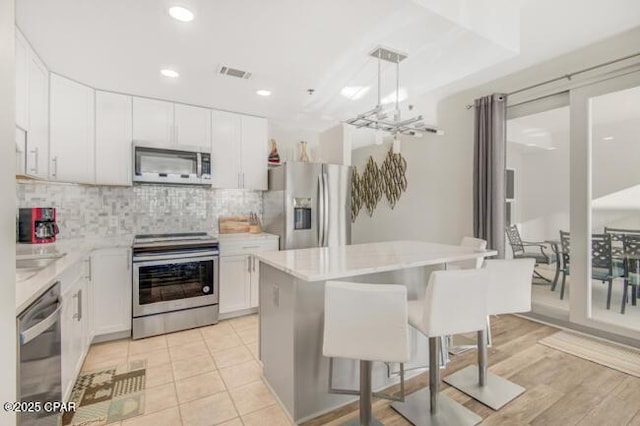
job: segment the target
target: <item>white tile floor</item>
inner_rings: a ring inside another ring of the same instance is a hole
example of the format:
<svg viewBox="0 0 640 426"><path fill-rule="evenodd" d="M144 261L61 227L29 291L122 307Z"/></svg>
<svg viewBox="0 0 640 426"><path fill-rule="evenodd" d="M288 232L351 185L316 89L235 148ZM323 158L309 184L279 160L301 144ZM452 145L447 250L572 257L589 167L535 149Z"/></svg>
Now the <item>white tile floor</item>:
<svg viewBox="0 0 640 426"><path fill-rule="evenodd" d="M625 315L620 313L623 287L623 279L618 279L613 281L611 304L611 310L606 310L606 304L607 284L603 284L599 281L593 281L592 288L592 306L593 318L613 324L629 328L640 329L640 303L636 306L631 305L631 303L627 303ZM560 301L560 291L562 274L560 274L555 292L550 291L550 286L546 285L533 285L532 298L534 303L560 311L565 311L568 315L569 307L569 289L571 281L571 275L567 276L564 299ZM544 266L540 266L536 268L546 277L553 278L554 270Z"/></svg>
<svg viewBox="0 0 640 426"><path fill-rule="evenodd" d="M264 425L275 426L291 424L263 381L261 365L258 360L258 315L252 315L220 322L216 325L133 341L124 340L92 345L82 370L88 371L139 359L147 359L145 414L111 425L120 426L207 426L219 425L234 426Z"/></svg>

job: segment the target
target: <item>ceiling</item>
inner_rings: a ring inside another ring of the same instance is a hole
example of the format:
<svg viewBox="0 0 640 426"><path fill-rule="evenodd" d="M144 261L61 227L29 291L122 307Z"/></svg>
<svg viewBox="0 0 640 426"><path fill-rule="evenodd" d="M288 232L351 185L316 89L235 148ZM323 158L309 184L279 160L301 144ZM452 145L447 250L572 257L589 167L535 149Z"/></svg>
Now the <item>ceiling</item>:
<svg viewBox="0 0 640 426"><path fill-rule="evenodd" d="M410 55L400 66L400 84L408 98L405 104L423 95L438 92L439 97L550 58L636 26L640 23L640 3L636 0L562 0L325 0L321 1L301 0L108 0L16 0L17 24L51 70L98 88L265 116L281 124L318 131L371 108L376 102L376 60L367 54L379 44L406 52ZM382 68L382 97L392 96L395 88L395 66L386 62ZM176 22L166 14L169 6L182 4L195 12L195 20L189 23ZM251 79L245 80L216 75L216 70L222 64L252 72ZM343 87L370 87L360 98L341 96ZM176 80L160 76L160 68L173 68L181 74ZM257 89L272 90L271 97L256 96Z"/></svg>

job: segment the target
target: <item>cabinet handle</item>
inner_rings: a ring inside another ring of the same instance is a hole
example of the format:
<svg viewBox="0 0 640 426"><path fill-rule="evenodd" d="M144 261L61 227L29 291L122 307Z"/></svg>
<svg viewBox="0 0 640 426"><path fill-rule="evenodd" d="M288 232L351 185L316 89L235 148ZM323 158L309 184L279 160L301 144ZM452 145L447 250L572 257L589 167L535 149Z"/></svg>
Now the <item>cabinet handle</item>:
<svg viewBox="0 0 640 426"><path fill-rule="evenodd" d="M55 156L52 158L53 168L52 177L57 178L58 166L58 158L59 157Z"/></svg>
<svg viewBox="0 0 640 426"><path fill-rule="evenodd" d="M78 321L80 321L82 319L83 313L82 314L83 309L82 298L82 294L83 290L81 288L78 292Z"/></svg>
<svg viewBox="0 0 640 426"><path fill-rule="evenodd" d="M258 245L253 245L255 246L243 246L242 249L251 249L257 248L261 247Z"/></svg>
<svg viewBox="0 0 640 426"><path fill-rule="evenodd" d="M245 188L245 175L243 171L242 174L242 188Z"/></svg>
<svg viewBox="0 0 640 426"><path fill-rule="evenodd" d="M90 281L92 281L92 267L91 260L90 258L86 260L86 261L88 265L88 275L85 277Z"/></svg>
<svg viewBox="0 0 640 426"><path fill-rule="evenodd" d="M39 168L39 162L38 147L36 147L33 149L29 151L34 154L34 167L30 169L33 173L37 173Z"/></svg>
<svg viewBox="0 0 640 426"><path fill-rule="evenodd" d="M131 253L129 249L127 250L126 263L127 270L130 270L131 266Z"/></svg>
<svg viewBox="0 0 640 426"><path fill-rule="evenodd" d="M82 297L81 299L82 293L82 289L79 289L77 293L72 296L76 299L76 313L74 313L73 318L79 321L82 319Z"/></svg>
<svg viewBox="0 0 640 426"><path fill-rule="evenodd" d="M253 257L249 256L247 258L247 272L250 273L251 271L251 258Z"/></svg>
<svg viewBox="0 0 640 426"><path fill-rule="evenodd" d="M253 261L253 267L252 271L255 272L256 270L256 259L253 255L252 257Z"/></svg>
<svg viewBox="0 0 640 426"><path fill-rule="evenodd" d="M179 143L178 134L178 127L176 124L174 127L174 141L175 143Z"/></svg>

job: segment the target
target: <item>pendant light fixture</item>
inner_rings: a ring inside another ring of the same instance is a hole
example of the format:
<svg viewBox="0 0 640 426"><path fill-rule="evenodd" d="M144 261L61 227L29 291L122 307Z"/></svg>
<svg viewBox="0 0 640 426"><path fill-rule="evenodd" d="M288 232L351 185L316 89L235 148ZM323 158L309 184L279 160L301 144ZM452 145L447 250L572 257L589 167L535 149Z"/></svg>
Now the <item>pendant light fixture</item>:
<svg viewBox="0 0 640 426"><path fill-rule="evenodd" d="M377 98L377 105L372 109L351 119L346 120L346 123L353 125L358 128L368 128L376 130L376 132L386 132L393 135L393 152L397 154L400 150L400 142L399 135L405 135L417 137L421 137L426 132L441 135L445 133L441 130L427 125L423 123L423 116L419 115L402 121L400 107L400 63L407 58L408 54L395 50L378 46L369 55L377 59L378 71L377 83L378 87ZM381 95L381 69L383 60L396 64L396 79L395 102L393 111L384 111ZM375 139L380 139L378 134Z"/></svg>

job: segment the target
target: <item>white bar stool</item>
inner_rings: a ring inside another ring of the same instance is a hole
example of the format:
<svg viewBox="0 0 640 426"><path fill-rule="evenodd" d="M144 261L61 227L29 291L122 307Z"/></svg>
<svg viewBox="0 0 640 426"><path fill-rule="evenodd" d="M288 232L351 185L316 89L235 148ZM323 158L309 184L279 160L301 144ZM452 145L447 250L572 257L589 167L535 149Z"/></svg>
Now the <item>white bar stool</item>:
<svg viewBox="0 0 640 426"><path fill-rule="evenodd" d="M484 329L486 325L488 281L489 273L484 269L473 269L469 270L439 271L432 272L426 291L424 301L409 301L409 324L429 338L429 389L424 389L406 397L404 403L394 403L390 406L413 424L421 426L426 425L472 426L481 422L482 418L445 395L439 395L439 365L438 358L440 337L453 334L465 333Z"/></svg>
<svg viewBox="0 0 640 426"><path fill-rule="evenodd" d="M488 310L490 315L509 314L527 312L531 310L531 287L533 270L535 266L535 259L518 259L514 260L486 260L485 267L489 274ZM445 382L495 410L499 409L525 391L523 387L500 377L488 371L488 367L486 339L486 330L478 331L478 365L467 367L445 378Z"/></svg>
<svg viewBox="0 0 640 426"><path fill-rule="evenodd" d="M384 361L404 363L409 360L408 330L407 319L408 312L407 289L401 285L367 284L333 281L327 281L325 288L325 302L323 355L330 358L329 393L360 395L359 418L346 424L371 426L383 424L372 416L372 395L397 400L403 399L379 393L372 393L372 361ZM360 360L360 387L359 391L332 388L333 357ZM404 397L404 376L402 372L401 377L401 392Z"/></svg>

